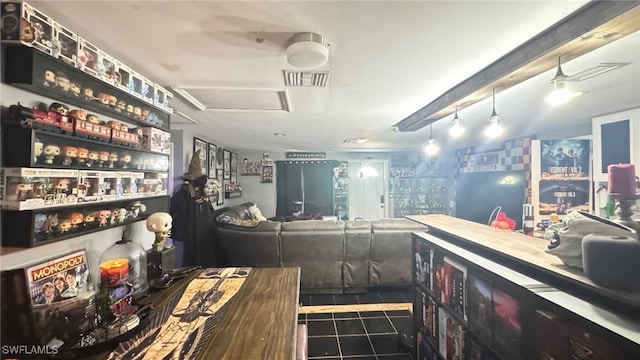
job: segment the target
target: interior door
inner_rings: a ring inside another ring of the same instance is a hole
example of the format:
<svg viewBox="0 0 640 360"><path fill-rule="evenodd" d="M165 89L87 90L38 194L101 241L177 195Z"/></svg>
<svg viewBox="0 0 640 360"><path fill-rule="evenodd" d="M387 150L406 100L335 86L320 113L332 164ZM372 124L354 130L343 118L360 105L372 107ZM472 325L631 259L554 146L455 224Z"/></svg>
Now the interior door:
<svg viewBox="0 0 640 360"><path fill-rule="evenodd" d="M361 218L368 220L373 220L387 217L387 212L386 175L385 171L386 165L384 161L350 161L349 198L349 219Z"/></svg>

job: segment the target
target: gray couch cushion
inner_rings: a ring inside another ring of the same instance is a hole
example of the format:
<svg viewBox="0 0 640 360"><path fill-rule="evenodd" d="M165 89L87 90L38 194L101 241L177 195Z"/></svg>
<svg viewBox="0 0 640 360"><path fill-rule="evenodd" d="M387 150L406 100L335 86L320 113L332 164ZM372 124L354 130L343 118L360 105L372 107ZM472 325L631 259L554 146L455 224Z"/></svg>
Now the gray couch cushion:
<svg viewBox="0 0 640 360"><path fill-rule="evenodd" d="M300 221L286 222L282 223L282 231L344 231L345 227L345 221L334 221L312 220L298 220Z"/></svg>
<svg viewBox="0 0 640 360"><path fill-rule="evenodd" d="M370 264L369 259L371 243L371 221L345 221L345 236L344 257L343 272L345 292L365 292L369 285L369 270Z"/></svg>

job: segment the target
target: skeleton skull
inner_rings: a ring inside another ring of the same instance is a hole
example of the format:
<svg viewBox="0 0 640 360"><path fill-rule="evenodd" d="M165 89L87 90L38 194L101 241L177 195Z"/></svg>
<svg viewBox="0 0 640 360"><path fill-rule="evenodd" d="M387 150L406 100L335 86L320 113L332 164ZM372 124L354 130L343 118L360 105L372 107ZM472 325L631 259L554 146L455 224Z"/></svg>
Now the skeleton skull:
<svg viewBox="0 0 640 360"><path fill-rule="evenodd" d="M572 267L583 268L582 259L582 241L584 236L591 234L595 234L615 236L628 236L635 237L637 236L634 230L623 225L615 223L606 219L580 211L572 211L559 223L550 226L545 233L545 239L550 240L545 251L558 257L567 265Z"/></svg>

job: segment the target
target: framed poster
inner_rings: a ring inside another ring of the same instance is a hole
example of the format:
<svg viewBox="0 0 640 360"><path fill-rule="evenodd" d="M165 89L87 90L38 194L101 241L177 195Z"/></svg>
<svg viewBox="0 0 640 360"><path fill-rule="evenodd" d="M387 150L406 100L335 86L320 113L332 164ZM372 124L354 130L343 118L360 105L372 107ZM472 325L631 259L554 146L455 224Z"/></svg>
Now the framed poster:
<svg viewBox="0 0 640 360"><path fill-rule="evenodd" d="M230 151L224 149L223 154L223 179L226 180L230 180L230 167L231 155Z"/></svg>
<svg viewBox="0 0 640 360"><path fill-rule="evenodd" d="M217 169L216 172L217 179L220 181L220 189L218 193L218 197L217 204L218 206L224 204L225 186L225 184L223 178L223 169Z"/></svg>
<svg viewBox="0 0 640 360"><path fill-rule="evenodd" d="M210 143L207 144L208 148L208 161L207 174L208 178L213 179L217 177L216 170L217 145Z"/></svg>
<svg viewBox="0 0 640 360"><path fill-rule="evenodd" d="M200 160L202 171L206 173L207 169L207 157L208 153L207 144L204 140L194 137L193 144L193 153L195 154L197 150L200 150Z"/></svg>
<svg viewBox="0 0 640 360"><path fill-rule="evenodd" d="M231 153L231 167L230 174L231 172L231 177L234 178L237 176L237 154L235 153ZM235 184L235 181L231 181L234 182Z"/></svg>
<svg viewBox="0 0 640 360"><path fill-rule="evenodd" d="M224 160L223 148L220 146L219 145L217 149L216 164L216 169L223 169L223 158Z"/></svg>

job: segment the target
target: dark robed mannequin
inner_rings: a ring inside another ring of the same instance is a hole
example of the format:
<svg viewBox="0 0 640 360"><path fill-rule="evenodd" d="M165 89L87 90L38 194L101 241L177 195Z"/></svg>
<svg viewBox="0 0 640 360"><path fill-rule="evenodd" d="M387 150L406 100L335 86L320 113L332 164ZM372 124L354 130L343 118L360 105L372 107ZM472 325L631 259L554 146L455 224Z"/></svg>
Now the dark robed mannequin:
<svg viewBox="0 0 640 360"><path fill-rule="evenodd" d="M173 195L170 201L170 213L173 219L172 239L183 243L183 266L198 265L205 267L215 267L215 241L216 233L213 214L214 210L208 197L205 193L207 178L202 172L199 160L199 150L194 155L189 167L189 171L183 176L185 183L180 190Z"/></svg>

